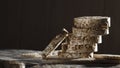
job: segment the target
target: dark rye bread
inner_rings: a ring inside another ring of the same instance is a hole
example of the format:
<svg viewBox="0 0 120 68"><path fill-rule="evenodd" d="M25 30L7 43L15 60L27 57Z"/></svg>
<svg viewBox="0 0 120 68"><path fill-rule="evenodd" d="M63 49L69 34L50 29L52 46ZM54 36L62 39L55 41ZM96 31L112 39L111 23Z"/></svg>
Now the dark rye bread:
<svg viewBox="0 0 120 68"><path fill-rule="evenodd" d="M85 44L89 44L98 43L102 43L102 35L90 36L91 35L81 36L76 36L73 34L69 34L69 36L68 37L70 42L73 43L71 42L76 43L80 43L77 45Z"/></svg>
<svg viewBox="0 0 120 68"><path fill-rule="evenodd" d="M109 29L102 30L98 30L86 29L81 29L73 27L72 29L72 33L76 36L84 36L88 35L92 36L101 35L108 35L109 33Z"/></svg>
<svg viewBox="0 0 120 68"><path fill-rule="evenodd" d="M79 28L106 28L111 26L110 23L110 17L94 16L82 16L84 17L80 17L74 18L74 26L78 27Z"/></svg>

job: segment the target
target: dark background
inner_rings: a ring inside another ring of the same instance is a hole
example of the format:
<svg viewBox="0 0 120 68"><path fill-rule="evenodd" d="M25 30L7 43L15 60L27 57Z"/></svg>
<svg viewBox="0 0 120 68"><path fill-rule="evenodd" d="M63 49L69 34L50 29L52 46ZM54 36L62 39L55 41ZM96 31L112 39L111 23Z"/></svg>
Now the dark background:
<svg viewBox="0 0 120 68"><path fill-rule="evenodd" d="M2 40L0 44L0 49L28 49L43 50L49 43L53 37L61 32L64 27L69 31L71 31L71 29L73 22L73 18L81 16L110 16L111 18L112 27L110 29L110 34L106 36L103 37L103 43L99 45L99 52L97 53L103 53L120 54L120 0L8 0L8 2L5 2L6 8L7 12L4 12L5 20L2 25L1 28L1 37Z"/></svg>

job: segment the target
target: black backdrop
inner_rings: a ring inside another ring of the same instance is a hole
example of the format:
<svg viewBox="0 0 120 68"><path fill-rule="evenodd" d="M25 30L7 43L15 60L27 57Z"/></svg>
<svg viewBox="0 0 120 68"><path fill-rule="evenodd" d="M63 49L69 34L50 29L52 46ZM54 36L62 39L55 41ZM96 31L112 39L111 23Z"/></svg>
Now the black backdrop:
<svg viewBox="0 0 120 68"><path fill-rule="evenodd" d="M69 31L71 31L71 28L73 23L73 19L74 17L85 16L110 16L111 18L112 27L110 29L110 34L106 36L103 37L103 43L99 45L99 52L97 53L107 53L120 54L120 0L8 0L7 7L7 24L4 24L1 33L5 35L2 35L2 41L0 44L0 49L29 49L42 50L47 46L50 41L55 35L60 33L64 27Z"/></svg>

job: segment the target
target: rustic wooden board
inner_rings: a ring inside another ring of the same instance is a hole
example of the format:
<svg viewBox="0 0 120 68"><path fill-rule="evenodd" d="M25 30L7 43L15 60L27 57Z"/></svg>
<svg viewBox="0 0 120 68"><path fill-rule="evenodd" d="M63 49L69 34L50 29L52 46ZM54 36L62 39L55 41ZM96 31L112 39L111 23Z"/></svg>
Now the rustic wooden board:
<svg viewBox="0 0 120 68"><path fill-rule="evenodd" d="M38 57L34 56L29 56L31 57L25 56L21 56L22 54L31 53L39 53L40 55L41 51L29 50L0 50L0 68L60 68L60 67L64 68L68 68L72 67L74 68L78 68L83 67L81 68L98 67L102 67L106 68L104 67L108 68L111 67L109 68L115 67L113 68L118 67L118 68L120 67L119 63L120 65L120 55L116 55L104 54L95 54L94 57L96 58L89 59L83 58L85 59L63 59L52 57L47 58L49 59L43 59L37 56Z"/></svg>

